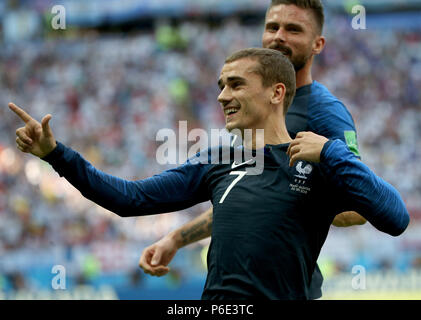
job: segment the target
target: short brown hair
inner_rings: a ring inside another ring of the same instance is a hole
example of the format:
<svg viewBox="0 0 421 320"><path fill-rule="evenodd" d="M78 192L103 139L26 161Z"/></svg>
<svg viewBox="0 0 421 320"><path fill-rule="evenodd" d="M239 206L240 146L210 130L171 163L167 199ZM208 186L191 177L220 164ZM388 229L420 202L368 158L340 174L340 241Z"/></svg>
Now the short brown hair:
<svg viewBox="0 0 421 320"><path fill-rule="evenodd" d="M300 8L305 9L311 9L315 18L318 29L318 34L321 35L323 31L324 23L324 9L321 0L272 0L270 6L268 10L275 6L283 4L288 5L294 5Z"/></svg>
<svg viewBox="0 0 421 320"><path fill-rule="evenodd" d="M278 83L284 83L286 90L284 101L284 113L285 115L295 95L296 89L296 77L294 68L290 60L277 50L260 48L250 48L237 51L226 59L225 63L230 63L245 58L249 58L257 60L258 64L259 64L255 71L255 72L261 76L262 80L262 84L264 87L268 87Z"/></svg>

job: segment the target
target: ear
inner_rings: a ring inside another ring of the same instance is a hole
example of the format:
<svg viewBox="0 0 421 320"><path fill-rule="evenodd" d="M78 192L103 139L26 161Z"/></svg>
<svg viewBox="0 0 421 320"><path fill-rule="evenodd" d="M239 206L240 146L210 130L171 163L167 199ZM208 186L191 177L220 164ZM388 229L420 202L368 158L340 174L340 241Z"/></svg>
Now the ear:
<svg viewBox="0 0 421 320"><path fill-rule="evenodd" d="M321 53L324 48L325 44L325 38L322 36L317 36L313 44L313 48L312 53L315 55L317 55Z"/></svg>
<svg viewBox="0 0 421 320"><path fill-rule="evenodd" d="M277 83L272 86L272 91L271 104L277 105L279 104L283 104L286 92L286 86L282 83Z"/></svg>

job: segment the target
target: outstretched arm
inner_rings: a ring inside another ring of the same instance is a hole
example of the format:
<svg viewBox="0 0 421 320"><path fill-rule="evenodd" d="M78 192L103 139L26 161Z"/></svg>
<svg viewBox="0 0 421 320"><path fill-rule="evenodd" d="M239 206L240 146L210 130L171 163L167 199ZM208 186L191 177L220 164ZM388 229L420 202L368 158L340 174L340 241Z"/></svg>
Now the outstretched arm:
<svg viewBox="0 0 421 320"><path fill-rule="evenodd" d="M155 276L162 276L168 273L170 269L168 265L176 254L177 250L189 244L199 241L208 237L211 235L213 215L213 208L210 208L196 218L170 233L159 241L144 249L139 262L139 266L143 269L145 273Z"/></svg>
<svg viewBox="0 0 421 320"><path fill-rule="evenodd" d="M290 166L298 160L304 160L314 162L320 162L320 167L325 176L334 188L346 195L344 201L350 209L356 210L374 226L379 230L394 236L400 235L405 230L409 223L409 214L403 201L400 195L396 189L388 183L374 174L371 170L352 154L344 143L340 140L329 140L324 137L315 134L311 132L300 132L297 136L291 143L287 152L290 157Z"/></svg>
<svg viewBox="0 0 421 320"><path fill-rule="evenodd" d="M23 152L27 152L39 157L51 164L58 173L65 178L87 198L105 208L121 216L137 216L176 211L190 207L200 202L209 200L207 191L203 182L207 169L201 163L193 165L189 162L179 167L143 180L135 181L128 181L107 174L95 168L78 153L55 140L48 122L51 118L51 114L43 118L42 125L13 103L8 106L25 122L25 127L16 130L17 137L17 147Z"/></svg>

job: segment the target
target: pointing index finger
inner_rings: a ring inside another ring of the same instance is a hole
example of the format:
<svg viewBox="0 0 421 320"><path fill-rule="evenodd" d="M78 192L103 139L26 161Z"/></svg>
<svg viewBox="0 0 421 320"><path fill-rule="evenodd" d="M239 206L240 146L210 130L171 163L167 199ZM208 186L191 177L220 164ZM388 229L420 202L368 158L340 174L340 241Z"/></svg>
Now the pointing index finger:
<svg viewBox="0 0 421 320"><path fill-rule="evenodd" d="M28 114L22 109L17 106L13 103L9 103L9 108L15 113L26 123L33 119L32 118L29 114Z"/></svg>

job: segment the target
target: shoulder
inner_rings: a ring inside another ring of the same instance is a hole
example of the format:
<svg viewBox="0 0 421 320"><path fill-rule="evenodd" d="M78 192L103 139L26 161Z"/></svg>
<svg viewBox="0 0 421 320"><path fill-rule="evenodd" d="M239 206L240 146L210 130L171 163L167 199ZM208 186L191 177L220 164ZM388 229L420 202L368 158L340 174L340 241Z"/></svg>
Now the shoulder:
<svg viewBox="0 0 421 320"><path fill-rule="evenodd" d="M312 88L311 94L312 98L309 104L309 112L316 114L324 112L334 113L338 112L344 115L351 117L350 113L342 101L341 101L328 90L325 86L318 82L314 81Z"/></svg>
<svg viewBox="0 0 421 320"><path fill-rule="evenodd" d="M329 138L339 138L343 140L342 136L344 131L356 131L354 121L350 113L342 102L329 91L326 87L319 83L315 82L312 89L312 98L309 104L308 115L309 126L311 130L318 134L324 135ZM338 133L340 133L340 137L338 137Z"/></svg>
<svg viewBox="0 0 421 320"><path fill-rule="evenodd" d="M309 105L308 116L308 123L309 129L317 134L324 136L332 140L339 139L346 143L351 151L358 157L360 156L357 139L356 127L352 116L344 104L336 97L323 85L315 81L312 88L312 98Z"/></svg>

